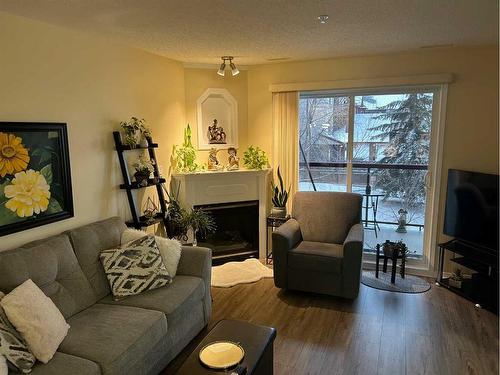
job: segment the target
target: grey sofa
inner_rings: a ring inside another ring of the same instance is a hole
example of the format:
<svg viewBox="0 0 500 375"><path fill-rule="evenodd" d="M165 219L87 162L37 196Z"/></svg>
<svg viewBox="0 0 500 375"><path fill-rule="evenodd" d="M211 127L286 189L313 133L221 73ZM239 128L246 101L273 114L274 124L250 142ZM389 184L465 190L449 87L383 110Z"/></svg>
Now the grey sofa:
<svg viewBox="0 0 500 375"><path fill-rule="evenodd" d="M199 247L183 247L177 275L168 286L116 301L112 299L108 282L99 260L99 251L119 245L122 232L126 227L120 218L112 218L75 229L56 236L30 243L13 250L0 252L0 290L6 293L30 278L51 298L71 326L69 332L51 361L45 365L38 362L33 369L33 375L48 374L80 375L95 374L157 374L208 324L211 314L210 278L211 274L211 250Z"/></svg>
<svg viewBox="0 0 500 375"><path fill-rule="evenodd" d="M363 245L363 228L361 224L362 196L358 194L330 192L299 192L294 195L292 218L282 225L272 234L274 278L275 285L280 288L320 293L352 299L357 297L359 290Z"/></svg>

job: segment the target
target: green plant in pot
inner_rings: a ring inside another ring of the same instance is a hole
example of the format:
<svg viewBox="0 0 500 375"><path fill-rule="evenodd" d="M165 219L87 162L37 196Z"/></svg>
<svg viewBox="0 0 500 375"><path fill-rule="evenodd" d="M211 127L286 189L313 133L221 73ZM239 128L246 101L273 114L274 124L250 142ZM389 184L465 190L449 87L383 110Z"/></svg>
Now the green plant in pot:
<svg viewBox="0 0 500 375"><path fill-rule="evenodd" d="M180 204L177 198L178 194L178 189L177 194L172 191L168 191L163 184L164 190L168 198L167 207L167 214L168 218L167 223L167 233L169 237L184 241L188 241L187 233L187 229L184 224L183 215L185 211L182 209Z"/></svg>
<svg viewBox="0 0 500 375"><path fill-rule="evenodd" d="M280 168L278 167L277 173L279 185L275 185L274 181L271 181L272 190L273 194L272 200L273 206L271 213L273 216L285 218L287 213L286 210L286 206L289 196L290 187L287 192L287 190L285 190L282 176L280 172Z"/></svg>
<svg viewBox="0 0 500 375"><path fill-rule="evenodd" d="M173 169L177 172L195 172L200 170L203 168L198 164L196 162L196 151L192 144L191 137L192 133L189 123L184 130L184 138L182 146L174 145L172 155L172 161Z"/></svg>
<svg viewBox="0 0 500 375"><path fill-rule="evenodd" d="M249 169L253 169L262 170L268 166L268 159L264 151L257 147L250 145L243 155L243 160L245 167Z"/></svg>
<svg viewBox="0 0 500 375"><path fill-rule="evenodd" d="M451 276L448 281L448 284L452 287L460 289L462 288L462 283L464 279L461 269L457 268L456 268Z"/></svg>
<svg viewBox="0 0 500 375"><path fill-rule="evenodd" d="M193 246L197 246L197 236L198 232L203 238L209 233L215 232L216 228L215 220L213 218L207 211L200 209L195 208L188 211L183 209L183 219L184 227L192 229L193 233Z"/></svg>
<svg viewBox="0 0 500 375"><path fill-rule="evenodd" d="M120 125L124 132L124 142L132 148L136 148L138 144L144 146L148 146L148 141L147 139L151 137L151 130L147 127L144 119L140 119L133 117L128 121L120 122Z"/></svg>
<svg viewBox="0 0 500 375"><path fill-rule="evenodd" d="M154 170L154 168L150 160L146 159L142 154L138 160L133 163L132 165L135 170L134 176L137 183L141 186L147 186L149 177Z"/></svg>

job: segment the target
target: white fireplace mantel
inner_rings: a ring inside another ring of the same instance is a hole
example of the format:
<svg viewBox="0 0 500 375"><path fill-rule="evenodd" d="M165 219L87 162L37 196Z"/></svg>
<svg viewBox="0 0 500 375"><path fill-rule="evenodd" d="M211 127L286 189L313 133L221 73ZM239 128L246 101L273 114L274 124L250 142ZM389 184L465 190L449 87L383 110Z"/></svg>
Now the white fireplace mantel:
<svg viewBox="0 0 500 375"><path fill-rule="evenodd" d="M267 193L269 169L261 170L250 170L242 169L235 171L209 171L190 173L180 173L172 175L171 187L174 194L178 194L178 200L183 207L192 207L200 205L216 204L249 201L259 201L259 256L261 259L265 258L266 240Z"/></svg>

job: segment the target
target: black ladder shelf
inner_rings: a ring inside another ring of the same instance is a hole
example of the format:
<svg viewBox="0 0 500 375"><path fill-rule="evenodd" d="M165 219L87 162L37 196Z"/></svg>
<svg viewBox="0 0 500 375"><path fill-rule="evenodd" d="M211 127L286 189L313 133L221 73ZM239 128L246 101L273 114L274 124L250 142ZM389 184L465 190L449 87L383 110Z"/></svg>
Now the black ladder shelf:
<svg viewBox="0 0 500 375"><path fill-rule="evenodd" d="M128 200L133 220L125 222L127 226L137 229L141 229L156 224L163 223L165 231L167 227L167 207L162 185L166 180L160 177L157 160L154 149L158 148L158 144L152 142L151 137L146 137L148 146L137 145L133 148L126 144L122 143L121 135L119 131L114 131L113 136L123 177L124 183L120 185L120 189L126 190ZM149 179L147 186L141 186L131 180L124 152L130 150L142 150L148 150L149 157L152 161L154 170L153 173L154 179ZM160 211L153 219L149 220L143 215L138 214L137 203L132 190L155 186L159 199Z"/></svg>

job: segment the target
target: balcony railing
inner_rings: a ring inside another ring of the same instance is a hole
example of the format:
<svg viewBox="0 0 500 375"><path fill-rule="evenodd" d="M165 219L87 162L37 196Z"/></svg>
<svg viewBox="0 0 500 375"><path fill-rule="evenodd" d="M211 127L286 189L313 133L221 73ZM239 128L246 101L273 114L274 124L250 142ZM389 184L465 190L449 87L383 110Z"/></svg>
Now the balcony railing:
<svg viewBox="0 0 500 375"><path fill-rule="evenodd" d="M393 163L391 164L387 163L360 161L361 162L355 161L350 164L353 169L366 169L366 187L370 186L371 173L373 169L387 169L410 170L421 170L423 171L428 170L428 165L424 164L399 164ZM333 168L347 168L348 163L344 161L339 162L300 162L298 167L305 167L309 179L314 191L317 191L316 183L311 168L317 169L326 168L324 169ZM391 221L385 221L377 220L377 224L398 224L397 222ZM407 223L406 226L413 226L422 229L424 224ZM369 220L365 217L363 221L374 224L374 220Z"/></svg>

